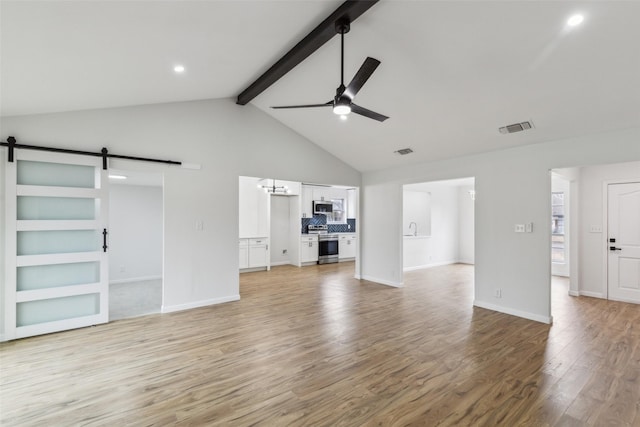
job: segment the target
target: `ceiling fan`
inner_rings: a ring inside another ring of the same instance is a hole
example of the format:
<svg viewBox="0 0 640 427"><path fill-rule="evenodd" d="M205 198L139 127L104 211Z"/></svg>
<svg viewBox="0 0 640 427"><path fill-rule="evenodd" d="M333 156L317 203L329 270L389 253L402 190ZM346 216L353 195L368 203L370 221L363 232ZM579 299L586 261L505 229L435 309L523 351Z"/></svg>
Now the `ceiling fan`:
<svg viewBox="0 0 640 427"><path fill-rule="evenodd" d="M283 106L272 106L273 109L292 109L301 108L332 107L335 114L345 116L351 112L382 122L389 118L388 117L355 104L353 100L357 94L379 65L381 62L368 56L349 84L345 88L344 81L344 36L350 29L350 24L348 20L338 20L335 26L336 30L341 36L341 84L336 90L336 94L334 98L326 103L318 104L297 105Z"/></svg>

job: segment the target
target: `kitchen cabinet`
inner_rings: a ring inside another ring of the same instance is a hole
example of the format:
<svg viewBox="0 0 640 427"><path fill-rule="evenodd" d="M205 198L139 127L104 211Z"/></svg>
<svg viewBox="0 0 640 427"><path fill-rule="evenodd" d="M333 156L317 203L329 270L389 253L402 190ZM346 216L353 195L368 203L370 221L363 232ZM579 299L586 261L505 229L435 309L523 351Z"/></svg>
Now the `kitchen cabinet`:
<svg viewBox="0 0 640 427"><path fill-rule="evenodd" d="M268 247L266 238L261 238L257 239L249 239L249 268L263 267L267 267L267 259Z"/></svg>
<svg viewBox="0 0 640 427"><path fill-rule="evenodd" d="M313 186L303 185L301 187L301 214L302 218L312 218L313 216L312 208L313 196Z"/></svg>
<svg viewBox="0 0 640 427"><path fill-rule="evenodd" d="M339 260L343 260L354 259L356 256L356 234L344 233L339 236Z"/></svg>
<svg viewBox="0 0 640 427"><path fill-rule="evenodd" d="M240 176L239 181L239 238L250 238L256 236L263 236L268 235L269 227L268 215L269 209L269 195L257 186L264 181L258 178Z"/></svg>
<svg viewBox="0 0 640 427"><path fill-rule="evenodd" d="M356 190L354 189L348 189L347 192L347 218L350 219L356 219L357 211L356 194Z"/></svg>
<svg viewBox="0 0 640 427"><path fill-rule="evenodd" d="M300 256L300 263L317 262L318 260L318 239L317 235L310 235L301 237Z"/></svg>
<svg viewBox="0 0 640 427"><path fill-rule="evenodd" d="M242 269L249 268L249 250L248 239L239 239L239 268Z"/></svg>
<svg viewBox="0 0 640 427"><path fill-rule="evenodd" d="M239 269L268 267L268 238L245 238L243 239L239 239Z"/></svg>
<svg viewBox="0 0 640 427"><path fill-rule="evenodd" d="M299 182L288 181L280 180L276 180L276 185L279 186L286 186L288 189L287 195L292 196L296 195L300 195L301 189L301 183Z"/></svg>

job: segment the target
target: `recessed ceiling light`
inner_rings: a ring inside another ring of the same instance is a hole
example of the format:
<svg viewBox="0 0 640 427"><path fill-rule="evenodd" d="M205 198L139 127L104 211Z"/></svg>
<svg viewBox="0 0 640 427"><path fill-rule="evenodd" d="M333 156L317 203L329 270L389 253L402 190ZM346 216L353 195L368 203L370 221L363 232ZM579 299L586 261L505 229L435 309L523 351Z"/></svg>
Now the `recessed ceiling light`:
<svg viewBox="0 0 640 427"><path fill-rule="evenodd" d="M114 179L121 180L127 179L127 176L123 175L117 175L113 174L112 176L110 173L109 177L110 179Z"/></svg>
<svg viewBox="0 0 640 427"><path fill-rule="evenodd" d="M174 67L174 71L177 73L183 73L185 71L185 67L181 65L177 65Z"/></svg>
<svg viewBox="0 0 640 427"><path fill-rule="evenodd" d="M568 25L572 27L574 27L580 24L584 21L584 16L580 14L575 14L568 19L567 24Z"/></svg>

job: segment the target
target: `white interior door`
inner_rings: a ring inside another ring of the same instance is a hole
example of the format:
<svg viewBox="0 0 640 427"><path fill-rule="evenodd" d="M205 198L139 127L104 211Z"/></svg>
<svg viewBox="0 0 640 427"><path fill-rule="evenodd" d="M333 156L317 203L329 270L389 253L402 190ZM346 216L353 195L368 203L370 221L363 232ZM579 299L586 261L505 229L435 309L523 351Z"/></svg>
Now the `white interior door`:
<svg viewBox="0 0 640 427"><path fill-rule="evenodd" d="M609 299L631 302L640 303L640 183L626 183L608 185L608 291Z"/></svg>
<svg viewBox="0 0 640 427"><path fill-rule="evenodd" d="M106 237L108 205L108 171L102 171L102 158L58 153L16 150L14 162L6 165L6 241L5 322L7 339L20 338L108 322L108 262L106 250Z"/></svg>

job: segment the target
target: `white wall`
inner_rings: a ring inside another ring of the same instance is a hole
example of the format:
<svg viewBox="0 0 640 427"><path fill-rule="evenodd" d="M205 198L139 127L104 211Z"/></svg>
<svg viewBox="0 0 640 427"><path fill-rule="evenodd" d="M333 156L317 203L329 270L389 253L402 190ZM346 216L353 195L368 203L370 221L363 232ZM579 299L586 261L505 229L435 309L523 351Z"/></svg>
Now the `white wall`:
<svg viewBox="0 0 640 427"><path fill-rule="evenodd" d="M162 277L163 229L163 206L162 187L129 185L117 185L111 184L109 192L109 283L118 283Z"/></svg>
<svg viewBox="0 0 640 427"><path fill-rule="evenodd" d="M417 235L426 236L431 235L431 213L432 209L431 202L431 194L426 191L414 191L404 190L403 195L403 235L413 234L417 231ZM411 225L412 221L416 225Z"/></svg>
<svg viewBox="0 0 640 427"><path fill-rule="evenodd" d="M404 184L475 176L476 199L475 204L475 305L545 322L551 321L550 302L550 249L549 245L550 209L550 169L556 168L640 160L640 127L518 147L510 149L434 162L411 165L363 174L362 208L362 275L381 283L397 284L402 282L402 240L402 213L390 211L387 207L392 204L400 206ZM534 222L534 233L513 233L514 224ZM495 288L502 289L502 298L494 298ZM385 225L392 231L381 231Z"/></svg>
<svg viewBox="0 0 640 427"><path fill-rule="evenodd" d="M0 169L0 302L0 341L4 341L4 330L5 332L4 323L5 319L4 312L5 290L5 244L6 240L5 237L5 187L5 173L4 169ZM0 149L0 164L4 164L7 160L6 154L7 154L5 149Z"/></svg>
<svg viewBox="0 0 640 427"><path fill-rule="evenodd" d="M290 251L290 232L291 226L290 221L293 220L299 223L299 218L290 219L290 197L286 196L281 196L271 195L270 236L270 255L271 265L291 264ZM283 254L284 249L288 253Z"/></svg>
<svg viewBox="0 0 640 427"><path fill-rule="evenodd" d="M475 216L474 207L475 203L469 192L474 190L474 186L458 186L458 262L469 264L475 264L474 239L475 231Z"/></svg>
<svg viewBox="0 0 640 427"><path fill-rule="evenodd" d="M112 168L160 172L164 173L165 234L163 311L171 311L239 299L239 284L237 246L238 232L238 176L276 177L294 181L315 182L351 186L360 186L360 173L251 105L239 106L231 99L222 99L18 117L0 118L1 140L13 135L21 143L97 151L105 145L111 153L168 159L200 164L200 170L114 159L110 163ZM205 227L198 231L194 225L201 220ZM4 174L4 161L0 165L0 174Z"/></svg>
<svg viewBox="0 0 640 427"><path fill-rule="evenodd" d="M579 186L580 190L579 205L580 214L579 245L580 281L578 285L578 292L583 295L603 298L607 298L607 281L605 273L605 262L607 255L607 225L604 218L605 208L605 185L606 181L627 180L633 180L640 181L640 162L627 162L623 163L585 167L580 168L580 179ZM602 228L602 232L591 232L591 226L598 226Z"/></svg>
<svg viewBox="0 0 640 427"><path fill-rule="evenodd" d="M473 201L468 192L474 186L456 186L446 182L433 182L419 185L424 191L403 191L404 198L403 209L404 222L403 233L407 233L408 220L416 215L407 216L407 212L422 211L425 199L418 196L428 194L430 217L430 238L421 238L403 237L403 267L405 271L415 269L461 262L473 264L474 258L474 222ZM422 227L419 223L418 234L423 235Z"/></svg>

